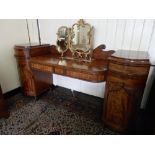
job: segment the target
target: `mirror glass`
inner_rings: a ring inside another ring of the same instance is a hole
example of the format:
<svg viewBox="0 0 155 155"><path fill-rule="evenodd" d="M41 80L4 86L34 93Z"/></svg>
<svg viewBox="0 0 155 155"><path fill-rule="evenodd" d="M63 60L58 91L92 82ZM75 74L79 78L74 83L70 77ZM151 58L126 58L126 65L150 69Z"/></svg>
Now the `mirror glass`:
<svg viewBox="0 0 155 155"><path fill-rule="evenodd" d="M63 26L59 28L57 34L57 42L56 43L58 52L61 53L62 57L63 55L63 54L66 50L67 52L68 46L68 28L64 26Z"/></svg>
<svg viewBox="0 0 155 155"><path fill-rule="evenodd" d="M89 52L89 51L91 47L91 35L92 27L88 24L83 22L85 21L81 20L80 21L72 26L71 33L71 49L75 51L88 52Z"/></svg>

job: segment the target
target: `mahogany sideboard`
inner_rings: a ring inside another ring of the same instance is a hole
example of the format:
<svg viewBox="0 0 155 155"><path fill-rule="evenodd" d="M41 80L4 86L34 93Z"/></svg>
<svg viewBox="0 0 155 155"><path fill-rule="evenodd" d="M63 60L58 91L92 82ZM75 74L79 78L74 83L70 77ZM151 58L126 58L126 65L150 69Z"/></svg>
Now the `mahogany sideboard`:
<svg viewBox="0 0 155 155"><path fill-rule="evenodd" d="M141 102L142 96L149 70L150 65L146 52L128 51L104 51L106 45L101 45L94 49L91 62L80 59L73 59L69 50L64 53L64 57L62 58L55 47L57 46L45 44L43 45L15 45L15 55L17 59L18 66L24 93L29 96L33 96L35 97L39 95L46 90L52 85L52 74L57 74L61 75L75 78L92 82L101 82L106 81L106 90L104 100L103 118L104 124L110 127L115 130L122 132L127 131L132 124L134 124L138 109Z"/></svg>
<svg viewBox="0 0 155 155"><path fill-rule="evenodd" d="M138 111L140 109L140 105L142 98L147 78L149 71L150 65L147 52L139 51L133 51L119 50L114 53L110 58L109 56L108 70L106 82L106 91L105 91L103 115L104 124L120 132L129 132L129 133L133 132L137 117Z"/></svg>
<svg viewBox="0 0 155 155"><path fill-rule="evenodd" d="M9 113L7 107L7 106L4 100L1 88L1 85L0 88L0 118L4 117L2 118L8 118L9 117Z"/></svg>

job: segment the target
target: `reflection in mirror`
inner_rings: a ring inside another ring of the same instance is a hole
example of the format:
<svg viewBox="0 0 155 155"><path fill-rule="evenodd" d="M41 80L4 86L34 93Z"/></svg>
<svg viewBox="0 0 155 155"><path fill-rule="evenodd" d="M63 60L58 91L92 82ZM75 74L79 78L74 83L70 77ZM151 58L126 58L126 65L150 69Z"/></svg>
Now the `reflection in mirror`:
<svg viewBox="0 0 155 155"><path fill-rule="evenodd" d="M62 54L60 55L63 56L64 52L66 52L68 48L68 35L69 37L68 32L68 28L64 26L63 26L59 28L57 34L57 44L56 42L58 52Z"/></svg>

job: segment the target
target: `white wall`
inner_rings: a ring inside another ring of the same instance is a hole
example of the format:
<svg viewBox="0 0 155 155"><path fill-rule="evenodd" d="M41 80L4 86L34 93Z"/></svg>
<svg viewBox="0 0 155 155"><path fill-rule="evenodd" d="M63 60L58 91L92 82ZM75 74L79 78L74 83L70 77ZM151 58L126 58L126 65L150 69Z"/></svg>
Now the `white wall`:
<svg viewBox="0 0 155 155"><path fill-rule="evenodd" d="M98 46L100 44L106 44L108 50L109 49L115 49L113 50L121 49L142 50L147 51L150 43L150 39L153 26L154 20L138 20L130 19L126 20L120 19L119 20L113 19L86 19L85 21L89 23L93 26L94 26L94 33L95 31L94 38L94 47ZM43 42L47 42L50 43L55 44L56 40L56 33L58 28L63 25L71 27L78 20L70 19L61 19L49 20L45 19L43 20L39 20L40 24L41 37Z"/></svg>
<svg viewBox="0 0 155 155"><path fill-rule="evenodd" d="M28 38L26 24L26 20L7 20L1 19L0 22L0 82L2 89L3 93L7 92L16 88L20 86L19 78L17 68L16 61L14 55L14 50L13 48L15 44L19 44L28 42Z"/></svg>
<svg viewBox="0 0 155 155"><path fill-rule="evenodd" d="M153 32L154 28L154 20L147 20L139 19L141 20L130 19L124 20L126 19L86 19L85 21L89 23L93 26L94 26L94 47L95 47L101 44L105 44L107 46L107 50L110 49L114 50L121 49L140 50L147 51L150 49L152 51L155 49L154 44L155 46L155 32ZM75 79L61 76L57 75L54 75L54 82L57 86L58 85L82 92L100 97L104 97L104 87L105 83L93 83L87 82L80 80ZM77 19L40 19L39 21L40 25L41 37L42 43L46 43L55 44L56 42L56 37L57 29L61 26L66 26L71 27L76 21L77 23ZM37 34L37 30L35 34L32 29L37 29L35 20L30 20L31 26L30 28L33 33L30 37L35 38L35 41L38 42ZM155 52L153 52L149 52L152 54L153 53L155 57Z"/></svg>

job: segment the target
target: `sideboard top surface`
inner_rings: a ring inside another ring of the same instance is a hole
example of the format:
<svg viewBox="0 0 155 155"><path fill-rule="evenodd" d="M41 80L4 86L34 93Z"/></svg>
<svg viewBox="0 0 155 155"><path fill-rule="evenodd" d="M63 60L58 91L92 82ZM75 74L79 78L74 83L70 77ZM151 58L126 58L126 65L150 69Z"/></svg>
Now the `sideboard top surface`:
<svg viewBox="0 0 155 155"><path fill-rule="evenodd" d="M149 58L148 52L144 51L129 50L118 50L113 54L112 55L112 56L125 59L140 60L148 60Z"/></svg>
<svg viewBox="0 0 155 155"><path fill-rule="evenodd" d="M142 65L146 65L150 66L149 57L149 56L148 52L142 51L126 50L118 50L114 53L113 53L109 59L110 60L116 63L120 63L126 65L139 65L137 66L141 65L144 66Z"/></svg>

